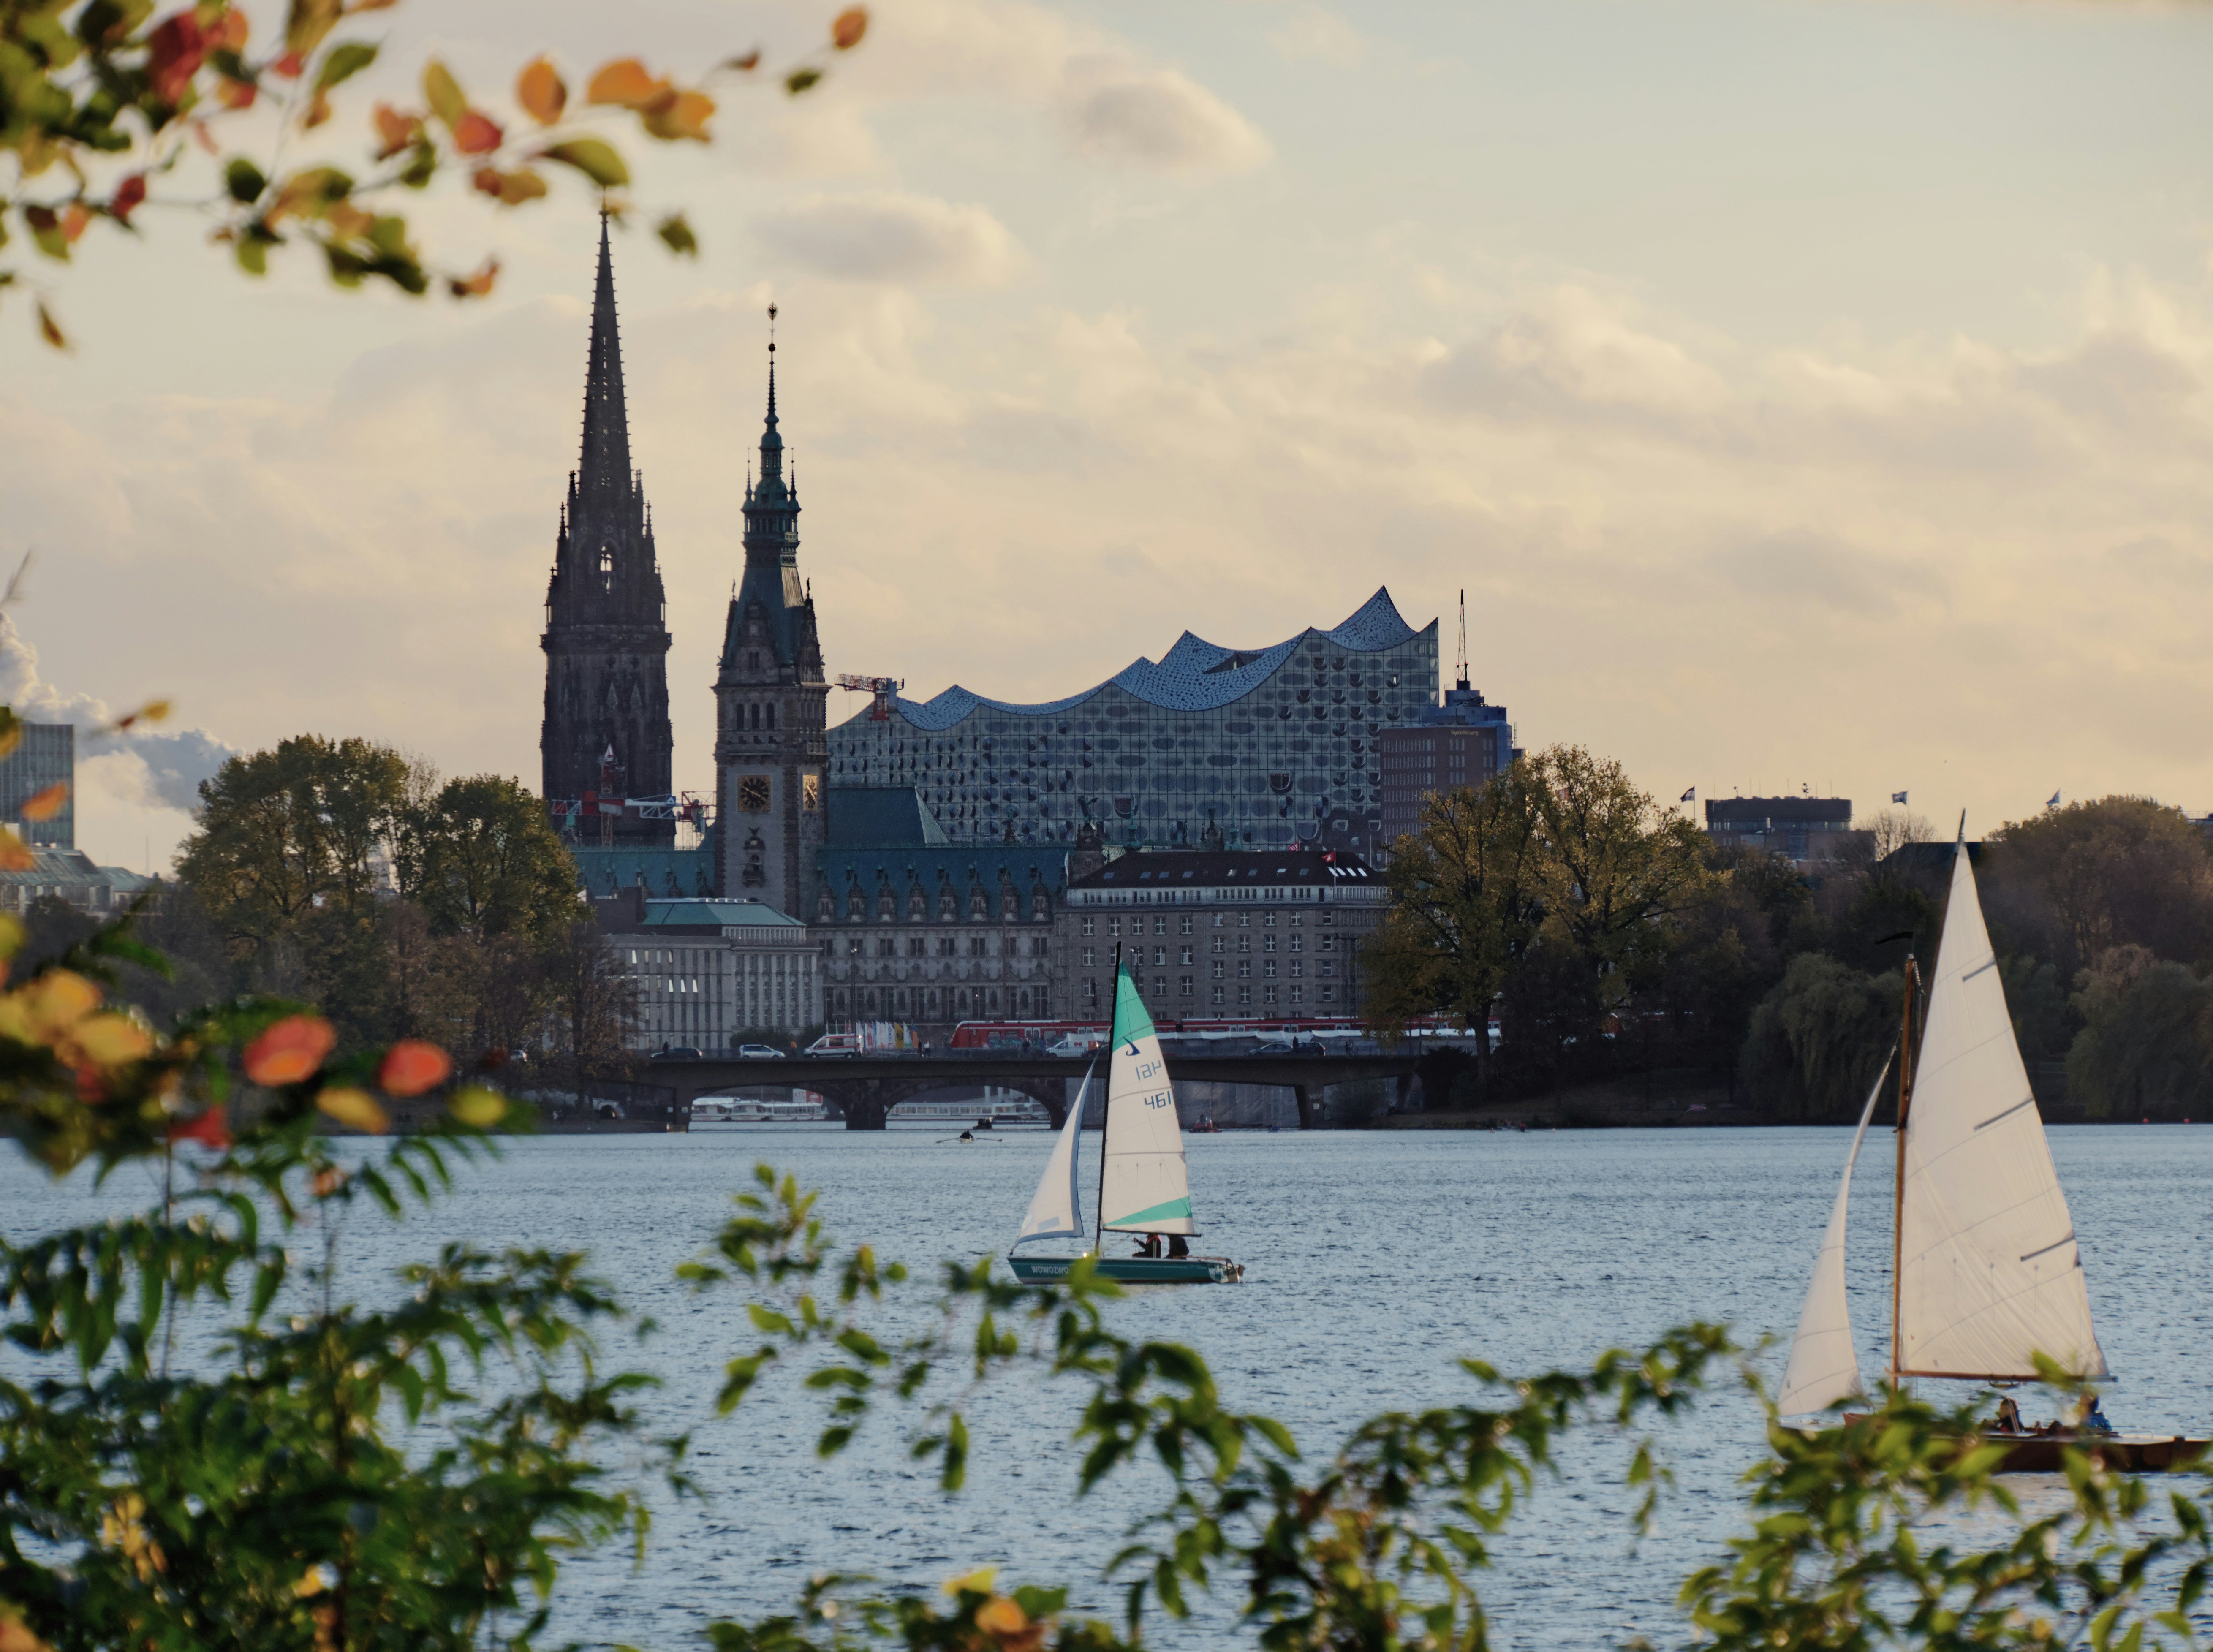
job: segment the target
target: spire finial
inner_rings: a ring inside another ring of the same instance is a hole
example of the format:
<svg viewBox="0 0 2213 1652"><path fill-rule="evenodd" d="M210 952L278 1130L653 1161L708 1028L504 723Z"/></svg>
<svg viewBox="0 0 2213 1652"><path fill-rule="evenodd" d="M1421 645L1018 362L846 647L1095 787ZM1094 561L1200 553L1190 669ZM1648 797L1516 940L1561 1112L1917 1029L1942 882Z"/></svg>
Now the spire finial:
<svg viewBox="0 0 2213 1652"><path fill-rule="evenodd" d="M766 489L772 479L781 482L782 463L782 443L778 430L775 379L776 353L775 328L778 307L772 303L768 308L769 331L768 352L769 369L766 416L760 450L762 486Z"/></svg>

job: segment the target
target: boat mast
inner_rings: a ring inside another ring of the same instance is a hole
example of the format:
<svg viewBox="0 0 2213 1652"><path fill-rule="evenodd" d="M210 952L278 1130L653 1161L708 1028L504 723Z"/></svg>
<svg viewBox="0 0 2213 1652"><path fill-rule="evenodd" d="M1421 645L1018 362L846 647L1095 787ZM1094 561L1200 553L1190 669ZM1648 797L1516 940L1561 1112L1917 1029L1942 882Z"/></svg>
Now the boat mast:
<svg viewBox="0 0 2213 1652"><path fill-rule="evenodd" d="M1114 1040L1119 1030L1119 991L1121 972L1122 945L1118 940L1113 953L1113 997L1110 1004L1109 1066L1106 1089L1106 1106L1102 1114L1102 1128L1099 1155L1100 1163L1099 1192L1095 1203L1096 1223L1094 1255L1103 1258L1103 1218L1107 1133L1111 1122L1111 1099L1115 1057Z"/></svg>
<svg viewBox="0 0 2213 1652"><path fill-rule="evenodd" d="M1902 1283L1902 1222L1906 1162L1906 1127L1911 1101L1915 1059L1913 1011L1918 970L1913 954L1909 952L1904 968L1905 987L1899 1052L1899 1084L1896 1125L1896 1164L1893 1220L1893 1320L1891 1378L1893 1387L1900 1381L1903 1362L1900 1335Z"/></svg>

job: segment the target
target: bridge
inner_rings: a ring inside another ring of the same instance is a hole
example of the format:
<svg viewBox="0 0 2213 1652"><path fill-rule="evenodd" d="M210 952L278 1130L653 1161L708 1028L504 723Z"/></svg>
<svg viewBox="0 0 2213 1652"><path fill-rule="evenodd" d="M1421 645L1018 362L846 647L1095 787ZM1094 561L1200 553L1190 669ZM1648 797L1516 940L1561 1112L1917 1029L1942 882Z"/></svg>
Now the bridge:
<svg viewBox="0 0 2213 1652"><path fill-rule="evenodd" d="M662 1061L653 1064L653 1082L675 1089L680 1117L697 1098L758 1087L804 1088L821 1095L841 1113L848 1130L882 1130L893 1106L922 1094L956 1086L989 1085L1028 1095L1046 1107L1056 1129L1066 1122L1066 1082L1082 1079L1092 1059L978 1051L922 1057L914 1055ZM1396 1106L1404 1110L1417 1080L1425 1100L1443 1097L1471 1058L1460 1050L1371 1054L1255 1054L1167 1058L1170 1080L1286 1088L1293 1092L1302 1129L1326 1124L1325 1091L1335 1086L1387 1080L1394 1083Z"/></svg>

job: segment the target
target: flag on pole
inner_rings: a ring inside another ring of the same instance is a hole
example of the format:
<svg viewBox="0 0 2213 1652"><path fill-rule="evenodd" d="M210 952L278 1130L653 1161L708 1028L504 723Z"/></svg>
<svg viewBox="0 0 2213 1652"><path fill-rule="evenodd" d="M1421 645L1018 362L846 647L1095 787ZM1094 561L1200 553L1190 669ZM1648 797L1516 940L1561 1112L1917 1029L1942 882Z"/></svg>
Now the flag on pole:
<svg viewBox="0 0 2213 1652"><path fill-rule="evenodd" d="M2056 790L2045 805L2046 809L2055 809L2058 807L2061 797L2061 793Z"/></svg>
<svg viewBox="0 0 2213 1652"><path fill-rule="evenodd" d="M1682 802L1690 802L1695 800L1695 785L1686 790L1678 800Z"/></svg>
<svg viewBox="0 0 2213 1652"><path fill-rule="evenodd" d="M1903 790L1891 795L1891 800L1894 804L1905 805L1908 802L1908 792Z"/></svg>

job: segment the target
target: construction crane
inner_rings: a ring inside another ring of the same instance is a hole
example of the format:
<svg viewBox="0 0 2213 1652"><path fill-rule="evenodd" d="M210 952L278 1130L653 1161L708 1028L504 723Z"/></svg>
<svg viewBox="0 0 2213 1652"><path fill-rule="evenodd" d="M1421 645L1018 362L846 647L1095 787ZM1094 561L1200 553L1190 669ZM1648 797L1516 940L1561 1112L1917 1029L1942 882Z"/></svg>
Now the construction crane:
<svg viewBox="0 0 2213 1652"><path fill-rule="evenodd" d="M875 677L846 674L836 677L836 686L842 690L872 693L874 698L869 715L870 720L881 722L889 720L893 698L904 686L904 681L886 677Z"/></svg>

